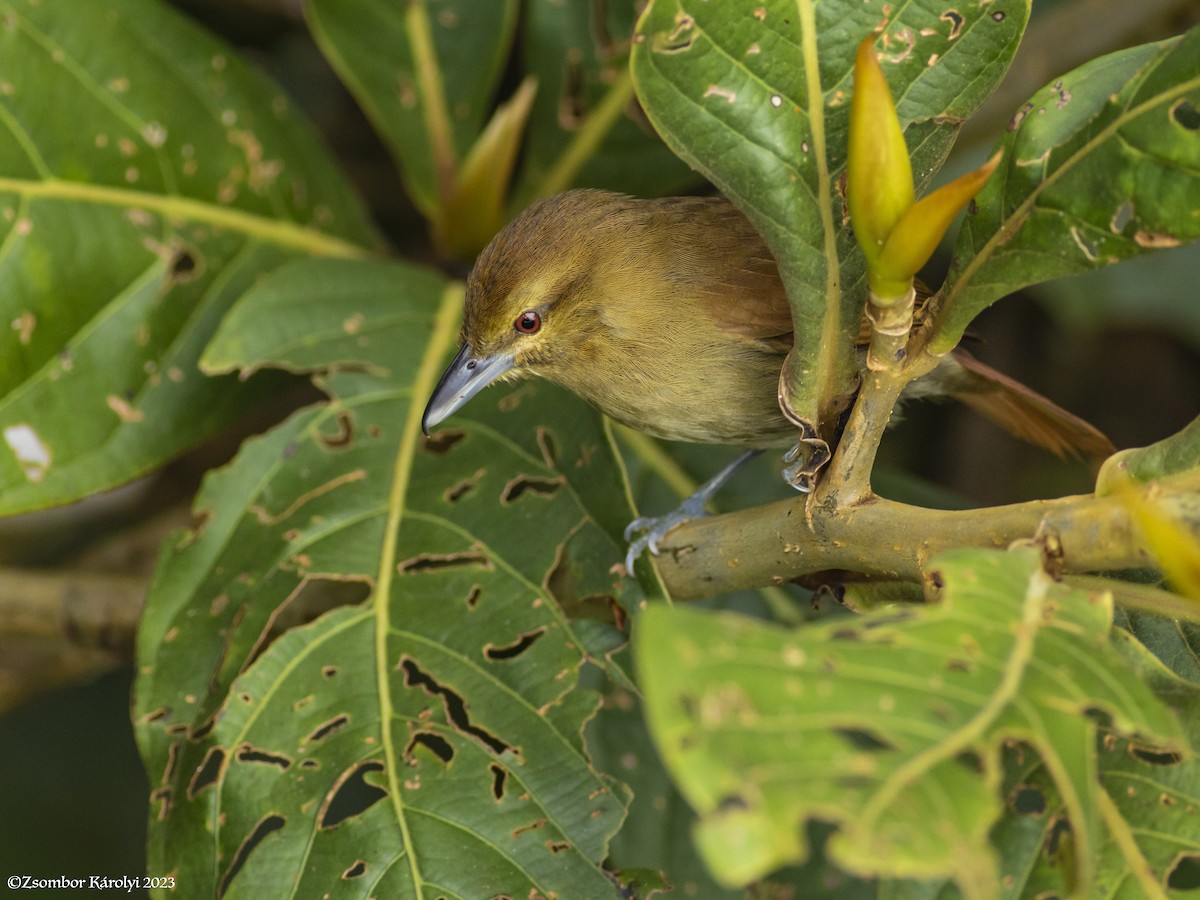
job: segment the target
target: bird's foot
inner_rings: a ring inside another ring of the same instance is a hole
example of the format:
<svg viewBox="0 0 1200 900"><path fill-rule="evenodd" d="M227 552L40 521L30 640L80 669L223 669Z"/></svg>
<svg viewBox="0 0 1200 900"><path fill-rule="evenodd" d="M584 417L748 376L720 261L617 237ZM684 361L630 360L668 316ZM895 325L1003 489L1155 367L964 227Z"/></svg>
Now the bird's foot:
<svg viewBox="0 0 1200 900"><path fill-rule="evenodd" d="M695 494L683 501L679 507L670 513L660 516L645 516L634 519L625 529L624 537L629 544L625 560L626 571L632 575L635 560L647 549L656 557L659 553L659 544L666 535L677 526L687 521L707 515L705 508L707 497Z"/></svg>
<svg viewBox="0 0 1200 900"><path fill-rule="evenodd" d="M758 448L746 450L719 472L702 485L673 512L661 517L639 517L629 524L624 533L625 540L629 541L632 535L643 532L641 536L631 542L625 559L626 571L632 575L634 561L647 547L653 555L658 555L660 542L672 529L686 521L707 515L705 506L709 500L732 475L741 466L762 452Z"/></svg>
<svg viewBox="0 0 1200 900"><path fill-rule="evenodd" d="M819 474L832 457L828 443L814 436L802 438L798 443L784 454L783 459L785 466L782 472L784 480L795 489L803 493L810 493L814 489Z"/></svg>

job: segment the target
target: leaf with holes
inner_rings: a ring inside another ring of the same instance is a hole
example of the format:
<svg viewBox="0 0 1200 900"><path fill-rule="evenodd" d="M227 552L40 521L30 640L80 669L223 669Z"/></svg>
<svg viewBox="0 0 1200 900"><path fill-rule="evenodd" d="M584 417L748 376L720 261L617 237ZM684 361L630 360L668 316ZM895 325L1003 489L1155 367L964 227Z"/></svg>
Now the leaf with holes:
<svg viewBox="0 0 1200 900"><path fill-rule="evenodd" d="M1069 590L1042 573L1036 551L1009 552L957 551L934 560L931 569L944 588L940 606L869 614L849 624L837 623L790 632L730 616L652 606L640 617L634 647L652 730L669 769L702 819L695 836L702 853L722 882L739 885L807 855L802 826L810 818L834 822L839 829L828 845L829 858L853 874L924 879L952 877L968 897L992 897L998 887L995 853L987 844L988 832L1000 815L998 752L1005 740L1031 745L1054 775L1069 814L1077 857L1073 877L1081 888L1090 882L1103 829L1094 774L1095 723L1086 713L1100 711L1119 732L1170 753L1186 747L1178 721L1110 645L1111 597Z"/></svg>
<svg viewBox="0 0 1200 900"><path fill-rule="evenodd" d="M1200 807L1200 773L1196 759L1124 738L1101 726L1095 761L1099 787L1096 795L1106 831L1097 849L1095 882L1087 896L1123 898L1165 897L1200 885L1200 833L1195 814ZM1000 883L999 900L1071 895L1072 859L1075 852L1069 810L1051 772L1029 746L1012 741L1002 754L1004 774L999 793L1005 800L1004 816L989 834L999 856ZM1188 729L1191 747L1200 739L1200 690L1173 677L1136 641L1117 630L1114 643L1157 696L1168 704ZM928 900L945 895L945 882L891 882L881 895L893 900Z"/></svg>
<svg viewBox="0 0 1200 900"><path fill-rule="evenodd" d="M743 896L742 892L727 891L716 884L698 857L689 837L696 817L672 783L653 745L637 692L620 686L608 684L600 711L589 724L586 733L589 750L601 770L619 775L633 792L628 817L610 847L611 862L621 869L647 868L661 870L677 894L709 900L731 900Z"/></svg>
<svg viewBox="0 0 1200 900"><path fill-rule="evenodd" d="M1120 611L1121 617L1116 621L1132 635L1169 669L1180 677L1200 686L1200 625L1140 611L1126 609Z"/></svg>
<svg viewBox="0 0 1200 900"><path fill-rule="evenodd" d="M981 193L958 238L952 268L937 301L939 309L933 320L935 350L954 345L973 316L996 299L1026 285L1093 269L1200 237L1200 115L1200 27L1179 38L1122 51L1093 61L1065 75L1034 95L1016 114L1002 143L1005 160Z"/></svg>
<svg viewBox="0 0 1200 900"><path fill-rule="evenodd" d="M883 68L895 97L919 186L925 186L941 164L963 119L992 91L1011 60L1029 14L1028 2L1005 0L950 9L932 0L897 5L857 0L771 0L750 4L653 0L639 24L632 64L638 95L652 122L675 152L708 177L753 220L778 260L797 324L795 348L785 369L792 409L811 423L849 392L856 368L851 350L865 303L864 267L846 219L838 181L844 171L853 55L858 43L882 23Z"/></svg>
<svg viewBox="0 0 1200 900"><path fill-rule="evenodd" d="M663 195L694 185L698 179L662 142L645 121L640 124L628 68L630 41L636 18L635 3L630 0L602 4L562 3L551 0L535 0L526 5L521 25L522 62L526 72L537 79L538 91L530 121L519 183L516 192L518 208L536 199L580 184L643 196Z"/></svg>
<svg viewBox="0 0 1200 900"><path fill-rule="evenodd" d="M126 482L230 424L253 395L230 379L215 381L200 375L195 361L226 309L262 273L290 258L311 255L363 255L375 239L350 189L285 97L225 46L155 0L114 0L102 4L47 0L37 4L0 2L0 188L0 228L5 242L0 271L0 433L0 515L62 503Z"/></svg>
<svg viewBox="0 0 1200 900"><path fill-rule="evenodd" d="M482 131L512 43L518 9L517 0L443 0L435 5L423 2L380 3L369 0L305 0L305 12L312 33L324 53L373 122L397 162L410 197L427 218L434 219L451 190L456 169Z"/></svg>
<svg viewBox="0 0 1200 900"><path fill-rule="evenodd" d="M589 750L601 770L619 775L634 793L625 822L611 844L610 861L621 870L645 868L660 870L677 895L714 900L733 900L747 897L746 891L724 888L717 884L697 853L690 836L698 818L674 785L653 744L637 693L613 685L605 693L602 708L586 730ZM865 900L876 896L874 884L845 876L821 855L809 860L805 866L785 869L755 883L754 897L819 897L823 900ZM823 835L814 827L813 839L819 843ZM823 887L819 895L812 887L818 884Z"/></svg>
<svg viewBox="0 0 1200 900"><path fill-rule="evenodd" d="M604 425L591 409L542 383L490 390L428 440L419 433L420 412L454 343L462 286L411 265L315 260L289 265L257 285L236 305L204 357L209 370L278 368L311 373L330 398L246 444L231 465L209 476L197 501L201 525L173 541L160 563L140 634L136 713L141 751L156 784L148 865L176 875L199 895L251 896L288 883L298 896L494 896L614 897L617 885L599 868L628 803L625 788L592 767L581 731L598 698L576 686L585 661L604 667L618 636L610 623L573 621L565 609L611 619L617 602L637 602L636 586L621 574L619 528L629 514L620 492L600 491L621 477ZM544 407L556 409L555 424L545 424Z"/></svg>
<svg viewBox="0 0 1200 900"><path fill-rule="evenodd" d="M1097 760L1100 808L1106 826L1103 843L1099 846L1093 895L1117 898L1161 897L1200 885L1200 831L1194 812L1200 808L1200 766L1194 758L1156 748L1102 729ZM1005 897L1039 896L1069 892L1064 870L1073 850L1067 810L1052 777L1032 754L1023 753L1013 773L1021 772L1004 787L1011 815L994 833L1007 875ZM1138 642L1117 631L1117 644L1159 697L1166 701L1188 727L1192 747L1200 737L1200 690L1168 673Z"/></svg>

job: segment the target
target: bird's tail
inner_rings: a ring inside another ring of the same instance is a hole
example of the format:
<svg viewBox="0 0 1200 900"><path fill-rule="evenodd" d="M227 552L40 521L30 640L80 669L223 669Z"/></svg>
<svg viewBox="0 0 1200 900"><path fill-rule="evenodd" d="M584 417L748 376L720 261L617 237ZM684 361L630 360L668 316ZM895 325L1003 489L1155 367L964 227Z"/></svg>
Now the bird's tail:
<svg viewBox="0 0 1200 900"><path fill-rule="evenodd" d="M956 350L942 365L949 363L953 371L947 374L949 393L958 400L1020 439L1050 451L1060 457L1105 457L1115 452L1115 448L1106 436L1095 427L1022 384L980 362L962 350Z"/></svg>

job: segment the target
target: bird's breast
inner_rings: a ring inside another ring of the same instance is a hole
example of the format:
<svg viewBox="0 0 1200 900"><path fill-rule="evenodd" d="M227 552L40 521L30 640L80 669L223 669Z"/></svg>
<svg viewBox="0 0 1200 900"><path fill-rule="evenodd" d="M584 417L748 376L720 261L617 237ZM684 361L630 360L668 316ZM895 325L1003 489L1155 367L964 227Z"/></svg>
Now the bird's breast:
<svg viewBox="0 0 1200 900"><path fill-rule="evenodd" d="M784 445L794 440L794 427L782 416L777 401L777 382L785 355L777 349L758 342L731 339L712 328L704 329L693 322L619 335L611 334L581 343L571 363L538 373L565 386L614 419L640 431L669 440L759 446Z"/></svg>

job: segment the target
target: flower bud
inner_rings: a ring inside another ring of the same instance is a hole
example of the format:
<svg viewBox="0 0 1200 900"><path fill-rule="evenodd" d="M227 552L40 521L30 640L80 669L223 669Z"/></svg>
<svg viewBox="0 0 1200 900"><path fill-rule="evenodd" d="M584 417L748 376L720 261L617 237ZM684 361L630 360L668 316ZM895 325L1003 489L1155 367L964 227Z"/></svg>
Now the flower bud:
<svg viewBox="0 0 1200 900"><path fill-rule="evenodd" d="M912 287L915 274L928 260L959 211L980 191L999 163L1001 154L997 153L985 165L915 202L911 163L890 90L876 57L873 35L859 44L854 67L854 86L850 116L847 174L847 202L856 238L866 258L873 305L886 307L906 299Z"/></svg>
<svg viewBox="0 0 1200 900"><path fill-rule="evenodd" d="M860 43L855 59L853 95L850 114L847 183L848 204L855 235L869 263L877 259L888 236L902 215L914 202L914 190L910 159L891 94L874 52L875 34Z"/></svg>

